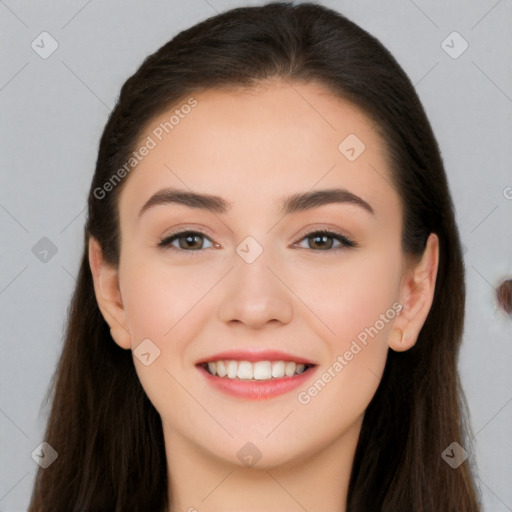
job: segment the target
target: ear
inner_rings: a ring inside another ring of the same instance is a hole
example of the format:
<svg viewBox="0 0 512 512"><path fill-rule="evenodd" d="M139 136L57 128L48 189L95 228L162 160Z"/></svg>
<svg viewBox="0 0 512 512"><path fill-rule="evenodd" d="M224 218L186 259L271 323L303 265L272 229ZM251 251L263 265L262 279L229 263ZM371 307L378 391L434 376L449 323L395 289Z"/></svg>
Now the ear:
<svg viewBox="0 0 512 512"><path fill-rule="evenodd" d="M439 240L436 234L430 233L425 250L419 262L412 262L408 264L403 276L401 285L400 302L402 308L394 321L392 331L389 337L389 347L395 351L404 351L410 349L416 342L422 327L430 310L433 300L438 267L439 253Z"/></svg>
<svg viewBox="0 0 512 512"><path fill-rule="evenodd" d="M93 279L95 295L100 310L106 322L109 324L112 337L117 344L122 348L127 349L131 349L131 338L126 323L126 317L119 286L119 281L118 270L103 259L101 247L96 239L92 235L89 239L88 253L90 266Z"/></svg>

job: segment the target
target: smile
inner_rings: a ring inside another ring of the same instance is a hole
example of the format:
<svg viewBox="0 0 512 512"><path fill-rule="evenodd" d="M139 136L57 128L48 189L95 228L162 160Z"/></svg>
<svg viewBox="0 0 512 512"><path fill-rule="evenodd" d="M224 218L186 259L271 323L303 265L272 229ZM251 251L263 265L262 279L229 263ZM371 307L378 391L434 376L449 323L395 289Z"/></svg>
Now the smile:
<svg viewBox="0 0 512 512"><path fill-rule="evenodd" d="M289 354L266 352L267 360L263 354L243 353L218 354L210 360L204 360L196 364L196 367L209 386L223 394L242 399L257 400L269 399L288 393L306 383L316 372L318 365L309 361L291 358Z"/></svg>
<svg viewBox="0 0 512 512"><path fill-rule="evenodd" d="M213 376L230 379L253 380L260 381L290 377L300 374L308 369L313 365L308 365L291 361L266 361L264 360L255 362L234 360L220 360L203 363L203 367Z"/></svg>

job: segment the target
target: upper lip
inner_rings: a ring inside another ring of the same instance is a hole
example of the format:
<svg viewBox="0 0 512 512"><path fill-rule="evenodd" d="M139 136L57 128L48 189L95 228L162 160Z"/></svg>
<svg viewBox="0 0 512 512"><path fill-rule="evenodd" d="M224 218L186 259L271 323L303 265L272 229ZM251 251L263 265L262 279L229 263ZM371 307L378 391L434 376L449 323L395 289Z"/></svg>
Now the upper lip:
<svg viewBox="0 0 512 512"><path fill-rule="evenodd" d="M211 362L222 360L234 360L254 362L261 361L291 361L304 364L315 365L316 363L306 358L290 353L271 349L269 350L246 350L238 349L240 350L235 350L220 352L199 360L196 364Z"/></svg>

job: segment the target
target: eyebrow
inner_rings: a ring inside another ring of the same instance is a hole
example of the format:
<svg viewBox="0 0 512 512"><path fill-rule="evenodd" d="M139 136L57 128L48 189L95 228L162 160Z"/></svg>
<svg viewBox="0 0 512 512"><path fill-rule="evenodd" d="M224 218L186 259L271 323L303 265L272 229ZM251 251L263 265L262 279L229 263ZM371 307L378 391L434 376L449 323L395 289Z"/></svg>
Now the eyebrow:
<svg viewBox="0 0 512 512"><path fill-rule="evenodd" d="M371 205L360 197L345 189L339 188L310 191L303 193L297 193L287 197L281 198L281 211L284 215L307 210L334 203L346 203L356 205L367 211L369 214L376 215ZM179 204L192 208L207 209L215 213L223 214L229 211L234 204L219 196L171 188L166 188L160 190L150 197L140 210L139 217L146 211L152 207L159 205L172 204Z"/></svg>

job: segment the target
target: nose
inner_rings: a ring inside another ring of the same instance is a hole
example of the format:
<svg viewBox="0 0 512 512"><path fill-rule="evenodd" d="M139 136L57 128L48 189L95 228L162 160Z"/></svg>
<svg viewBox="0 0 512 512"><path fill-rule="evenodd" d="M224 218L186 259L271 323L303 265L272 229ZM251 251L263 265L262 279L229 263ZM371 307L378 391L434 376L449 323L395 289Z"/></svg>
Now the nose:
<svg viewBox="0 0 512 512"><path fill-rule="evenodd" d="M288 324L293 317L293 293L286 284L286 279L279 273L279 265L272 264L266 257L266 250L253 263L248 263L236 255L233 269L228 274L218 309L218 319L225 323L241 323L252 329L259 329L270 323Z"/></svg>

